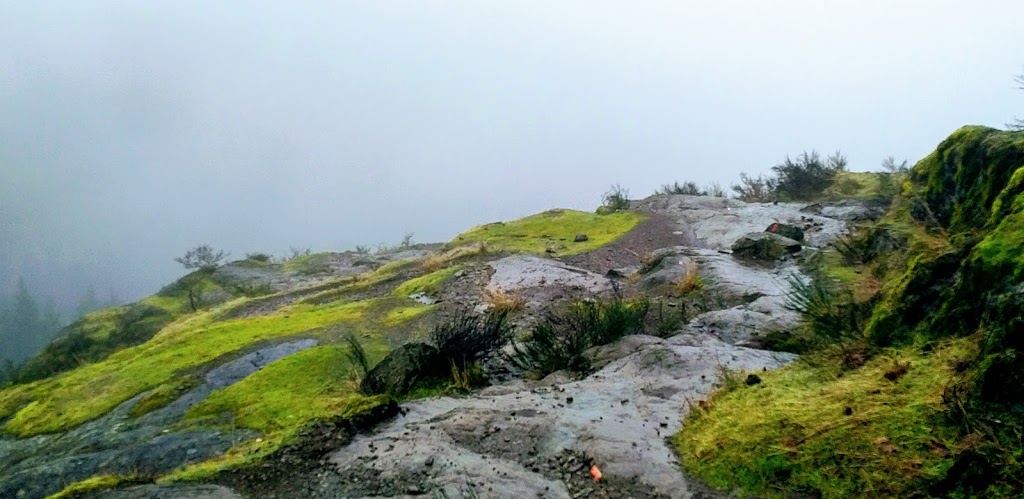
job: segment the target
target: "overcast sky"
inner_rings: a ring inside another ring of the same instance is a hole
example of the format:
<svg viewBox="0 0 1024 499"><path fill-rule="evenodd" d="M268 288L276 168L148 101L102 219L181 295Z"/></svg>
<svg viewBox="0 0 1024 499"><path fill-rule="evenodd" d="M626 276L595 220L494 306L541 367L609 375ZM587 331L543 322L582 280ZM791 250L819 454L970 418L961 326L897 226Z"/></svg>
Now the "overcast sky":
<svg viewBox="0 0 1024 499"><path fill-rule="evenodd" d="M398 239L412 231L417 241L442 241L471 226L557 207L593 209L611 183L619 183L641 198L671 180L730 183L743 171L758 173L802 149L844 150L854 169L874 169L888 154L917 161L961 124L1000 126L1024 111L1024 92L1015 90L1012 76L1024 70L1024 1L738 1L704 2L580 1L340 2L0 0L0 287L23 273L37 290L73 302L89 283L132 299L151 293L181 273L171 259L196 243L207 242L241 256L247 251L284 252L290 245L330 251Z"/></svg>

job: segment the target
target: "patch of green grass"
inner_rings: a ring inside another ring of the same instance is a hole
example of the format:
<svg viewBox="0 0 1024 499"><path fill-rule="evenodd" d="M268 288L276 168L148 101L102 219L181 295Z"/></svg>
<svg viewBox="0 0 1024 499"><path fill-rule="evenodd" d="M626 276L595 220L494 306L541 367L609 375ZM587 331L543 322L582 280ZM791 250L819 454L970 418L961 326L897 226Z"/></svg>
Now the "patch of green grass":
<svg viewBox="0 0 1024 499"><path fill-rule="evenodd" d="M673 438L685 470L719 489L740 488L744 493L759 497L789 497L802 494L826 498L865 497L903 497L943 478L953 464L952 449L956 448L957 429L943 424L943 395L957 364L974 357L978 350L970 339L958 339L938 344L928 353L912 347L888 351L853 371L843 372L837 367L841 360L812 364L799 362L773 372L757 372L763 382L750 387L738 382L713 394L710 400L692 408L681 431ZM890 379L904 365L906 372Z"/></svg>
<svg viewBox="0 0 1024 499"><path fill-rule="evenodd" d="M0 392L0 417L14 415L2 430L23 437L68 429L103 414L134 395L168 382L180 371L196 367L260 341L289 336L340 323L356 324L364 320L364 313L375 304L374 300L326 305L295 305L283 308L271 315L218 322L213 322L216 310L190 315L166 327L149 341L141 345L119 351L101 362L85 366L40 382L18 386Z"/></svg>
<svg viewBox="0 0 1024 499"><path fill-rule="evenodd" d="M105 490L108 490L123 484L143 483L147 483L152 481L140 476L100 475L83 480L69 485L60 491L47 497L47 499L74 499Z"/></svg>
<svg viewBox="0 0 1024 499"><path fill-rule="evenodd" d="M879 195L881 186L880 179L881 174L877 172L856 172L842 171L837 173L831 186L826 189L822 194L823 199L862 199L871 198Z"/></svg>
<svg viewBox="0 0 1024 499"><path fill-rule="evenodd" d="M386 327L394 327L406 322L414 319L422 315L435 309L437 305L430 305L415 303L407 306L391 308L383 317L381 321Z"/></svg>
<svg viewBox="0 0 1024 499"><path fill-rule="evenodd" d="M489 251L501 251L543 254L549 249L562 256L577 254L596 249L615 240L633 228L645 218L642 214L630 211L617 212L603 215L570 210L551 210L514 221L493 223L474 228L458 236L452 241L451 245L459 245L475 242L482 242L486 244ZM576 234L586 234L589 239L584 242L573 242Z"/></svg>
<svg viewBox="0 0 1024 499"><path fill-rule="evenodd" d="M266 434L293 430L311 420L337 414L356 397L360 397L352 380L353 367L346 354L346 347L334 346L318 346L278 360L236 384L213 393L202 402L188 411L186 420L219 417L223 412L232 414L232 426L251 429ZM364 339L362 343L372 364L386 355L389 347L377 337L373 342Z"/></svg>
<svg viewBox="0 0 1024 499"><path fill-rule="evenodd" d="M184 375L162 384L148 393L135 404L129 414L133 417L139 417L148 413L165 407L192 389L200 385L202 380L199 377L191 375Z"/></svg>
<svg viewBox="0 0 1024 499"><path fill-rule="evenodd" d="M442 284L464 267L461 266L453 266L448 268L444 268L428 274L408 280L397 287L392 293L394 296L407 297L417 293L434 294L439 290Z"/></svg>

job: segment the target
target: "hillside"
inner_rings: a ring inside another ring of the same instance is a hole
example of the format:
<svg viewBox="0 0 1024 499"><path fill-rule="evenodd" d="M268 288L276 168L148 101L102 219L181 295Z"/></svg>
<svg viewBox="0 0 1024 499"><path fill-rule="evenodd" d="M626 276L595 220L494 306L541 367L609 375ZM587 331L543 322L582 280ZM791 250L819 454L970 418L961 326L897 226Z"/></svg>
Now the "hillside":
<svg viewBox="0 0 1024 499"><path fill-rule="evenodd" d="M473 228L444 244L412 245L379 251L313 254L278 263L258 256L195 272L136 304L94 312L68 328L19 373L19 383L0 390L0 497L507 497L718 497L733 493L785 497L1013 496L1021 493L1022 350L1024 135L969 126L956 132L907 174L840 173L815 200L750 202L709 196L663 194L603 207L596 214L561 209Z"/></svg>

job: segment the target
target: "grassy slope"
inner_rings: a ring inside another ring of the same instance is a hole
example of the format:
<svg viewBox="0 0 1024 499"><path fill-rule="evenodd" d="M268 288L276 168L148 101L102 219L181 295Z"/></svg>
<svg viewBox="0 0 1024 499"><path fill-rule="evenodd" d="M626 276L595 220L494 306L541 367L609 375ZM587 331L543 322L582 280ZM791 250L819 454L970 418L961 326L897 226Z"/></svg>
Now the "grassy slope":
<svg viewBox="0 0 1024 499"><path fill-rule="evenodd" d="M956 446L956 431L942 424L942 396L957 363L969 359L977 350L970 340L961 339L941 344L929 355L914 347L890 350L860 368L837 377L838 371L799 363L776 371L758 374L764 382L750 387L738 382L716 393L709 402L710 410L695 408L686 420L686 429L674 438L686 470L718 488L738 487L754 496L787 497L802 493L823 497L902 497L941 477L953 463L949 450ZM910 363L906 374L893 382L884 377L897 363Z"/></svg>
<svg viewBox="0 0 1024 499"><path fill-rule="evenodd" d="M602 215L570 210L551 210L511 222L501 222L484 225L474 228L456 237L451 244L458 245L479 242L486 243L488 251L503 251L529 253L545 253L549 248L562 257L593 250L613 241L634 227L645 218L639 213L628 211ZM573 242L576 234L587 234L588 241L579 243Z"/></svg>
<svg viewBox="0 0 1024 499"><path fill-rule="evenodd" d="M364 316L376 301L319 305L292 305L267 316L214 322L215 311L191 315L167 327L147 343L118 352L102 362L86 366L44 381L16 387L0 392L0 415L14 415L3 430L23 437L66 429L95 418L135 395L169 381L180 371L196 367L260 341L294 335L337 324L347 324L356 329L367 329L375 323L375 318ZM409 301L405 306L415 306Z"/></svg>
<svg viewBox="0 0 1024 499"><path fill-rule="evenodd" d="M488 250L516 252L540 252L584 232L591 239L584 243L570 243L572 250L561 250L563 255L594 249L621 236L644 218L634 212L603 215L555 210L521 220L475 228L450 243L450 250L417 271L410 260L395 262L363 275L317 286L320 292L266 316L218 321L218 316L247 302L240 298L211 310L188 314L181 295L163 294L144 299L142 303L172 312L177 319L141 345L114 352L105 359L42 380L0 391L0 418L10 417L2 431L23 437L66 430L101 415L133 396L146 392L132 412L137 416L166 405L201 381L196 375L219 359L236 354L257 343L301 334L317 336L327 343L277 361L235 385L215 392L189 412L181 425L249 428L262 434L260 439L240 444L221 457L177 470L160 481L203 479L224 469L254 464L290 440L306 424L316 419L356 413L386 401L380 397L365 397L357 394L345 348L331 345L348 332L358 332L372 360L382 358L395 341L388 333L427 313L435 307L416 303L406 297L417 292L433 293L466 264L458 262L467 257L486 254ZM99 337L110 334L123 310L112 309L93 315L90 333ZM116 485L122 477L95 477L78 484L86 489ZM291 261L295 271L317 266L322 254ZM377 288L391 291L371 294L384 297L347 303L344 298Z"/></svg>
<svg viewBox="0 0 1024 499"><path fill-rule="evenodd" d="M900 196L879 225L907 239L908 247L860 267L860 275L843 268L834 255L826 259L830 276L849 283L878 278L881 298L865 331L867 340L877 345L892 345L863 366L842 373L842 359L820 358L818 364L800 363L774 373L759 373L765 382L752 388L732 386L715 394L707 408L692 411L676 440L685 468L719 488L737 488L756 496L899 497L933 489L935 494L959 496L1017 497L1024 489L1020 474L1024 451L1020 413L1005 408L1021 398L1021 301L1024 272L1024 193L1024 133L1008 133L980 127L966 127L955 133L915 167ZM908 373L894 383L883 376L894 367L892 357L910 365Z"/></svg>
<svg viewBox="0 0 1024 499"><path fill-rule="evenodd" d="M442 284L456 273L464 267L457 265L432 272L422 276L411 279L401 284L394 290L393 295L407 297L419 293L433 294L437 292Z"/></svg>

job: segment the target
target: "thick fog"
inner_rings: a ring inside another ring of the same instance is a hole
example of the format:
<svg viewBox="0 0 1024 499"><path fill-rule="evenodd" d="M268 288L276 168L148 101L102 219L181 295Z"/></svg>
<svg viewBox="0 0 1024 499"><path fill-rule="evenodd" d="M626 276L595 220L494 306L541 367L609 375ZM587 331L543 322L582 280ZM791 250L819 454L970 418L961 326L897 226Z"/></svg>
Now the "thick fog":
<svg viewBox="0 0 1024 499"><path fill-rule="evenodd" d="M324 2L11 0L0 2L0 294L11 294L20 275L34 295L53 295L62 309L73 308L88 286L126 301L150 294L182 272L172 258L203 241L242 257L248 250L281 254L293 245L320 251L397 241L409 231L416 241L443 241L477 223L514 218L554 207L593 209L611 183L619 183L639 198L671 180L730 183L743 171L763 173L789 153L842 149L856 171L874 169L886 155L916 161L962 124L1001 126L1024 112L1024 91L1017 90L1012 77L1024 70L1024 3L1017 1L816 1L679 2L603 1Z"/></svg>

